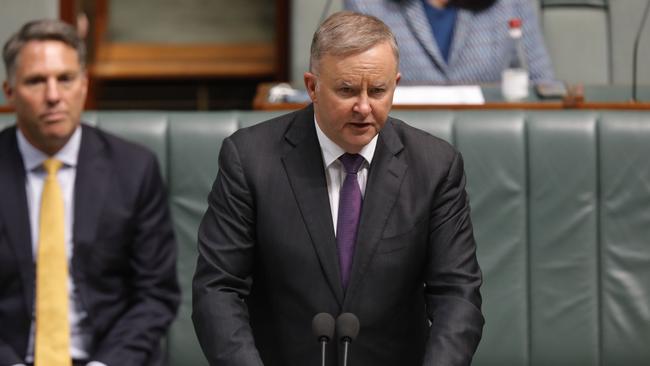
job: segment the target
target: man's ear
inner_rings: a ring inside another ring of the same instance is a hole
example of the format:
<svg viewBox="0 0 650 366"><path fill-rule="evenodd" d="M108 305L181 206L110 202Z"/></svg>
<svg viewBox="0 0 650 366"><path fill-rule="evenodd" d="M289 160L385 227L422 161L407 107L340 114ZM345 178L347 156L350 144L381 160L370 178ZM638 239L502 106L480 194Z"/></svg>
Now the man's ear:
<svg viewBox="0 0 650 366"><path fill-rule="evenodd" d="M316 103L316 94L317 80L317 76L314 74L310 72L305 72L304 75L304 81L306 89L309 95L312 102L312 103Z"/></svg>
<svg viewBox="0 0 650 366"><path fill-rule="evenodd" d="M396 78L396 85L398 85L401 79L401 73L398 72Z"/></svg>
<svg viewBox="0 0 650 366"><path fill-rule="evenodd" d="M8 103L13 106L14 92L13 88L11 87L7 81L4 81L2 87L3 85L3 91L5 95L5 97Z"/></svg>
<svg viewBox="0 0 650 366"><path fill-rule="evenodd" d="M88 92L89 82L89 78L87 70L83 69L82 68L81 81L83 90L83 94L84 104L86 101L87 94Z"/></svg>

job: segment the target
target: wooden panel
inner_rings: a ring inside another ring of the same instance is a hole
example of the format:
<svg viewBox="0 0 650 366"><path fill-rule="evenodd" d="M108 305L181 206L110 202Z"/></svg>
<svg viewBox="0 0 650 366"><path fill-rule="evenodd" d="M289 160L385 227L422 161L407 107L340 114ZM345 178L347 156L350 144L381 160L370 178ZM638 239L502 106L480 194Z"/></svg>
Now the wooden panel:
<svg viewBox="0 0 650 366"><path fill-rule="evenodd" d="M91 73L94 77L103 79L120 78L175 78L198 77L263 77L272 76L276 70L276 54L273 44L221 45L174 45L126 43L107 43L98 48L95 61L91 68Z"/></svg>
<svg viewBox="0 0 650 366"><path fill-rule="evenodd" d="M64 21L70 24L76 24L76 17L77 13L76 4L75 0L59 0L59 18Z"/></svg>

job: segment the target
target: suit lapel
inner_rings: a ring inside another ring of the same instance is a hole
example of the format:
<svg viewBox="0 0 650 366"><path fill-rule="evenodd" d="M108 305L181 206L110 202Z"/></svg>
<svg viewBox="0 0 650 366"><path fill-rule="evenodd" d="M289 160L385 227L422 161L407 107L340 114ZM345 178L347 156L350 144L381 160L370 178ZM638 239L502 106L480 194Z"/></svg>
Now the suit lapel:
<svg viewBox="0 0 650 366"><path fill-rule="evenodd" d="M361 283L379 243L385 224L398 197L401 184L408 166L396 156L404 148L392 125L390 117L386 124L380 133L375 154L369 170L369 176L365 192L354 257L350 282L347 294L354 294L355 290ZM350 301L351 296L346 296L345 303Z"/></svg>
<svg viewBox="0 0 650 366"><path fill-rule="evenodd" d="M343 304L343 291L340 278L340 273L326 180L321 151L314 125L313 108L309 107L299 112L285 135L286 140L292 147L282 160L294 194L324 273L339 304Z"/></svg>
<svg viewBox="0 0 650 366"><path fill-rule="evenodd" d="M18 147L15 128L9 128L0 135L0 203L0 217L4 224L9 242L14 251L21 273L25 302L30 310L33 305L33 294L35 279L35 270L33 256L29 214L25 188L25 168Z"/></svg>
<svg viewBox="0 0 650 366"><path fill-rule="evenodd" d="M75 183L74 234L74 264L80 264L77 254L81 246L93 244L95 238L100 214L105 202L107 189L110 181L110 172L109 159L105 147L105 143L99 136L93 127L83 126Z"/></svg>
<svg viewBox="0 0 650 366"><path fill-rule="evenodd" d="M431 28L421 1L411 0L413 1L405 1L401 10L412 33L427 53L433 60L437 67L446 75L448 67L439 49Z"/></svg>
<svg viewBox="0 0 650 366"><path fill-rule="evenodd" d="M449 65L453 65L460 56L459 56L462 51L469 34L469 30L472 24L472 12L468 10L463 9L459 9L457 15L456 23L454 27L452 41L449 52Z"/></svg>

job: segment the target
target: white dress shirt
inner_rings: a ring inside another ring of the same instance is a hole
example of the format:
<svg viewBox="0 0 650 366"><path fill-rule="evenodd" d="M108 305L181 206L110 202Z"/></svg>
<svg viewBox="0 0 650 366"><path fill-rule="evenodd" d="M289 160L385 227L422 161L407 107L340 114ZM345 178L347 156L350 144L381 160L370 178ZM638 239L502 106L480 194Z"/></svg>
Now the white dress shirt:
<svg viewBox="0 0 650 366"><path fill-rule="evenodd" d="M32 243L33 259L37 258L39 235L39 228L40 206L43 185L47 174L42 165L43 161L50 157L30 144L21 131L17 129L18 148L22 156L26 173L26 192L29 214ZM81 126L77 128L65 146L52 157L60 160L63 164L56 175L61 187L64 200L64 222L64 233L67 259L70 267L73 250L74 204L74 189L77 163L82 131ZM92 335L88 327L87 313L83 309L79 300L74 281L69 275L68 280L69 302L70 306L69 315L71 336L70 341L70 350L72 359L87 359L89 349L92 343ZM34 312L32 312L32 322L26 357L26 362L33 362L34 342ZM90 366L98 366L104 364L97 362L91 362Z"/></svg>
<svg viewBox="0 0 650 366"><path fill-rule="evenodd" d="M338 210L339 204L339 195L341 187L347 174L342 163L337 159L346 152L328 137L325 134L320 128L314 116L314 121L318 139L321 149L326 176L331 212L335 236L337 229ZM365 190L368 178L368 170L373 158L377 142L378 134L367 145L362 148L359 154L363 156L365 160L361 167L357 173L357 177L362 196L365 196Z"/></svg>

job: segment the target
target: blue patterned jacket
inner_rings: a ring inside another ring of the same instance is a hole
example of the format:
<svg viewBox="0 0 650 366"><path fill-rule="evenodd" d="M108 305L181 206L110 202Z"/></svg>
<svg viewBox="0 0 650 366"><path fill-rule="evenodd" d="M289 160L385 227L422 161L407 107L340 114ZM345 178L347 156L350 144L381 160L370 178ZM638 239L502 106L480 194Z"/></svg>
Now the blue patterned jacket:
<svg viewBox="0 0 650 366"><path fill-rule="evenodd" d="M552 67L543 39L535 9L536 3L532 0L497 0L495 4L486 10L476 13L466 10L460 9L457 16L448 63L443 58L434 38L421 0L345 0L346 9L375 16L384 21L391 29L395 35L400 49L400 68L403 82L446 84L467 84L500 82L502 70L506 67L509 53L508 32L508 20L518 16L522 21L523 41L531 80L535 83L554 79Z"/></svg>

